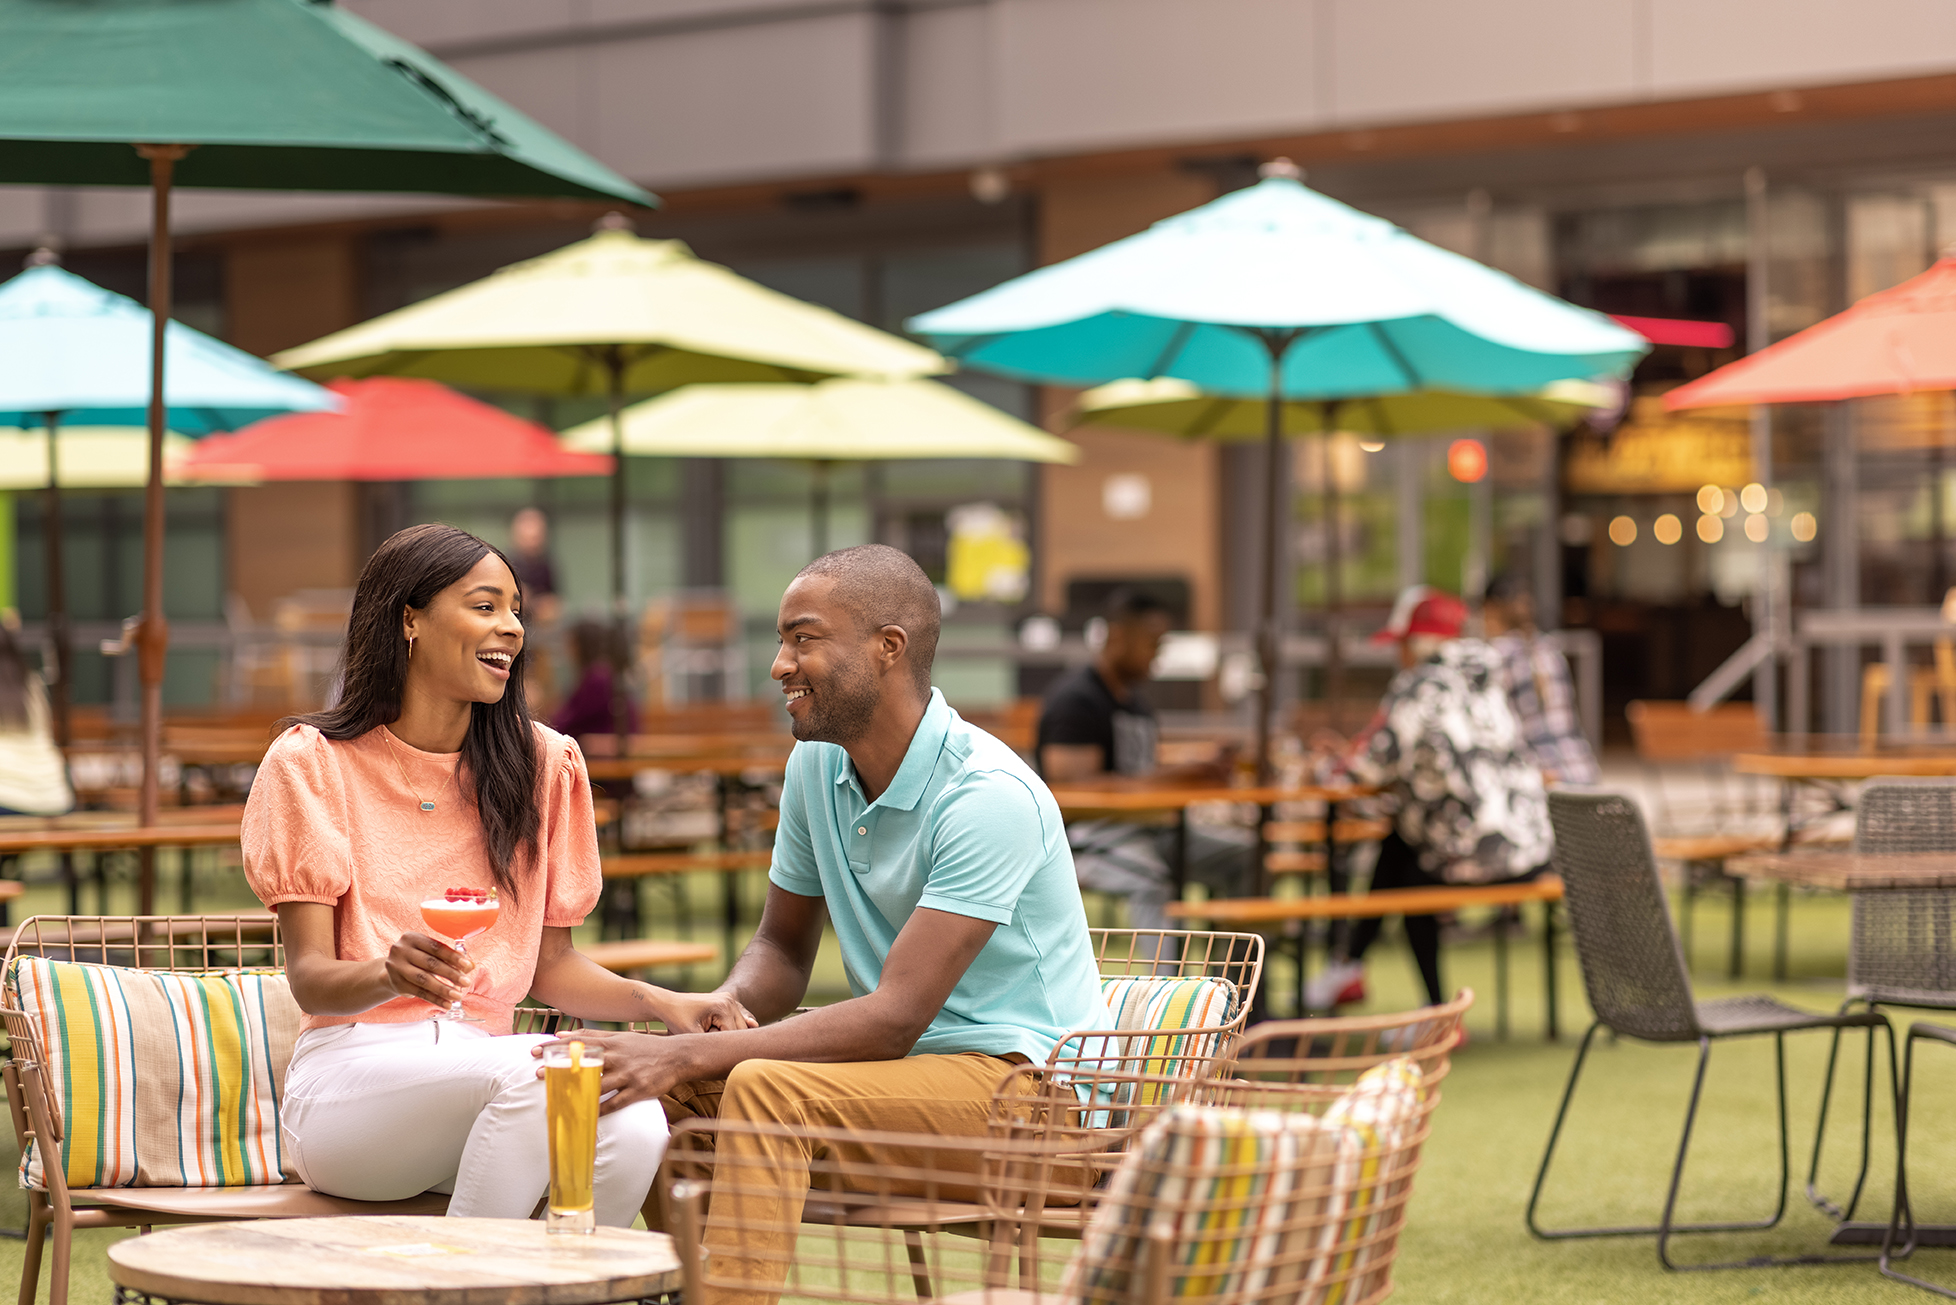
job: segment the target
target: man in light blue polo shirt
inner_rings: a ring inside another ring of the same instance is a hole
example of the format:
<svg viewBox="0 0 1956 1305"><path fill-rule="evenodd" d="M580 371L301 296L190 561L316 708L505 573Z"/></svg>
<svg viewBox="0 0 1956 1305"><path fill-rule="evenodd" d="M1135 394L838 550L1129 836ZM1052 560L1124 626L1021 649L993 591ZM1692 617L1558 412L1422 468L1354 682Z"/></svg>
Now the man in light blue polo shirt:
<svg viewBox="0 0 1956 1305"><path fill-rule="evenodd" d="M937 593L919 566L897 549L871 544L826 555L803 570L786 592L779 611L780 651L773 665L798 744L787 765L768 899L759 930L718 990L735 995L759 1026L658 1038L604 1034L606 1110L657 1095L670 1113L872 1130L984 1136L991 1092L1014 1063L1040 1062L1070 1030L1108 1027L1064 824L1050 792L1027 764L998 739L965 723L928 681L940 625ZM826 914L839 939L853 998L786 1020L805 995ZM783 1172L779 1214L789 1226L807 1188L807 1156L770 1156ZM720 1148L758 1143L727 1134Z"/></svg>

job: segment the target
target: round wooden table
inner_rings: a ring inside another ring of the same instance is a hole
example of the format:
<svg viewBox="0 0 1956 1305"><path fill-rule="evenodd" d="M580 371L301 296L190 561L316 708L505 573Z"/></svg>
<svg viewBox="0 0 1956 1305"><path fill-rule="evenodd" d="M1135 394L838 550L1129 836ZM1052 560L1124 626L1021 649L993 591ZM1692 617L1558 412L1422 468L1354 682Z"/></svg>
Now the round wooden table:
<svg viewBox="0 0 1956 1305"><path fill-rule="evenodd" d="M680 1290L680 1265L669 1236L607 1227L588 1235L551 1235L540 1221L418 1216L356 1216L205 1224L160 1231L118 1242L109 1248L109 1270L119 1303L158 1300L216 1305L595 1305L657 1298Z"/></svg>

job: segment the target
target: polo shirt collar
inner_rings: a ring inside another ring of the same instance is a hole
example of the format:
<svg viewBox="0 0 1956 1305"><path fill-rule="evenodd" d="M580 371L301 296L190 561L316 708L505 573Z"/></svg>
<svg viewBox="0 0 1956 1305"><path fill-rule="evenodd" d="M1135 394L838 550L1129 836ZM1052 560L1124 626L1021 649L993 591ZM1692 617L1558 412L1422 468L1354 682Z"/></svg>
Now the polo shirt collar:
<svg viewBox="0 0 1956 1305"><path fill-rule="evenodd" d="M897 810L913 810L921 798L934 772L951 725L951 711L940 690L933 688L926 710L916 729L897 774L875 804ZM845 762L835 782L855 784L856 779L853 765L847 762L845 753Z"/></svg>

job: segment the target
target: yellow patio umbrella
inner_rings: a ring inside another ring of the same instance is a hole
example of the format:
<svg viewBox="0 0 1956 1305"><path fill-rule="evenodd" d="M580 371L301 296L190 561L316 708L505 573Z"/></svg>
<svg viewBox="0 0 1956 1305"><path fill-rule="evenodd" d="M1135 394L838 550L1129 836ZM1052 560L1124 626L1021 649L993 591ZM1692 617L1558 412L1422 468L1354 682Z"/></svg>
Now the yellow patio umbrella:
<svg viewBox="0 0 1956 1305"><path fill-rule="evenodd" d="M64 427L60 437L56 485L61 489L141 489L148 480L149 438L145 427ZM0 426L0 491L39 490L49 487L49 441L44 430ZM195 443L191 439L173 432L164 436L165 482L172 485L192 483L181 479L176 470ZM196 484L213 483L199 479Z"/></svg>
<svg viewBox="0 0 1956 1305"><path fill-rule="evenodd" d="M876 380L843 377L803 386L755 384L692 385L623 410L621 445L605 421L593 421L567 431L562 438L571 448L589 452L619 448L624 454L641 456L770 458L807 461L817 469L812 516L817 555L827 550L827 474L835 461L902 459L978 458L1072 464L1081 456L1077 446L941 383L929 380Z"/></svg>
<svg viewBox="0 0 1956 1305"><path fill-rule="evenodd" d="M620 214L603 219L593 237L502 269L483 279L273 356L275 364L314 379L384 375L427 378L470 390L565 396L604 396L609 400L613 440L603 451L621 452L619 414L626 396L656 394L697 382L807 382L838 375L913 377L949 372L953 365L930 349L756 284L719 265L698 259L682 241L641 239ZM617 461L611 483L614 620L624 621L624 463Z"/></svg>

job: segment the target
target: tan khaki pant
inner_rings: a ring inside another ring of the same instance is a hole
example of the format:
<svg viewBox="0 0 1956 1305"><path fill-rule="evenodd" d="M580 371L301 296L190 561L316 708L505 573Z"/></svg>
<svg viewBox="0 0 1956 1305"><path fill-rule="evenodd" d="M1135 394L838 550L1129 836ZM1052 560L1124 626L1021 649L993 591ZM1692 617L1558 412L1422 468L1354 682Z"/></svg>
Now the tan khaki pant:
<svg viewBox="0 0 1956 1305"><path fill-rule="evenodd" d="M893 1061L833 1064L768 1061L745 1061L723 1082L686 1083L664 1100L669 1119L712 1118L824 1128L972 1137L985 1137L993 1091L1012 1067L1011 1061L976 1053L913 1056ZM716 1162L738 1177L731 1191L715 1190L704 1236L716 1277L732 1275L754 1284L753 1292L716 1291L706 1305L766 1305L781 1293L810 1181L810 1165L818 1156L812 1142L730 1133L716 1139ZM853 1163L906 1165L921 1163L915 1155L885 1154L865 1145L840 1154L826 1147L821 1157ZM940 1169L947 1153L938 1151L930 1158ZM960 1194L939 1188L941 1197L960 1200Z"/></svg>

